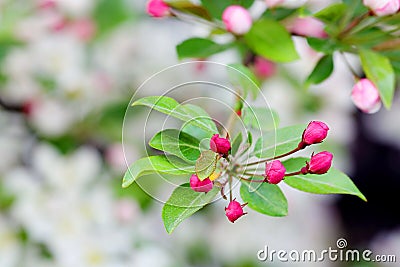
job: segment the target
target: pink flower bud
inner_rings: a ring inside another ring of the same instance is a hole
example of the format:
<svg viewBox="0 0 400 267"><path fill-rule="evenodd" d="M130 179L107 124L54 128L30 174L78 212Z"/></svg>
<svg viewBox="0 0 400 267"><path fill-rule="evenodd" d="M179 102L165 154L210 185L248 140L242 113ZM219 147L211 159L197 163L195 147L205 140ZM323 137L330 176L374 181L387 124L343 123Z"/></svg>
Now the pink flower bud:
<svg viewBox="0 0 400 267"><path fill-rule="evenodd" d="M304 174L308 173L317 174L323 174L327 172L330 168L332 164L333 154L327 151L325 151L315 154L316 155L313 154L310 160L310 161L305 168L302 168L301 172Z"/></svg>
<svg viewBox="0 0 400 267"><path fill-rule="evenodd" d="M237 5L233 5L228 7L223 11L222 18L227 30L233 33L238 35L242 35L248 32L250 29L252 25L252 19L249 12L244 8L241 6Z"/></svg>
<svg viewBox="0 0 400 267"><path fill-rule="evenodd" d="M254 65L254 71L256 75L257 76L262 79L265 79L274 75L276 71L276 67L275 63L264 58L259 56L255 58Z"/></svg>
<svg viewBox="0 0 400 267"><path fill-rule="evenodd" d="M324 23L312 17L305 17L303 18L296 18L288 28L292 33L303 36L321 38L327 38L328 36L324 29Z"/></svg>
<svg viewBox="0 0 400 267"><path fill-rule="evenodd" d="M267 162L266 165L265 175L268 182L272 184L277 184L281 181L282 181L285 175L286 170L282 163L278 160L275 160L271 162Z"/></svg>
<svg viewBox="0 0 400 267"><path fill-rule="evenodd" d="M366 79L362 79L356 83L352 90L351 97L354 104L362 111L366 113L374 113L379 110L381 106L381 102L378 90L375 86L370 80Z"/></svg>
<svg viewBox="0 0 400 267"><path fill-rule="evenodd" d="M389 15L397 13L400 7L400 1L398 0L364 0L363 2L365 6L369 7L377 16L382 16Z"/></svg>
<svg viewBox="0 0 400 267"><path fill-rule="evenodd" d="M197 175L193 174L190 179L190 185L193 190L197 192L204 192L206 193L213 189L213 184L211 180L208 178L207 178L202 181L199 179Z"/></svg>
<svg viewBox="0 0 400 267"><path fill-rule="evenodd" d="M38 7L41 9L45 10L46 9L51 9L56 7L56 1L54 0L40 0L38 3Z"/></svg>
<svg viewBox="0 0 400 267"><path fill-rule="evenodd" d="M164 17L170 15L170 13L169 6L162 0L149 0L147 3L147 12L150 16L157 17Z"/></svg>
<svg viewBox="0 0 400 267"><path fill-rule="evenodd" d="M284 2L284 0L265 0L266 3L269 8L278 6Z"/></svg>
<svg viewBox="0 0 400 267"><path fill-rule="evenodd" d="M78 38L83 41L87 41L91 40L94 36L96 32L96 25L94 21L90 19L86 18L75 21L73 22L72 22L69 27L73 34Z"/></svg>
<svg viewBox="0 0 400 267"><path fill-rule="evenodd" d="M228 219L230 221L233 223L242 216L246 214L248 214L243 212L243 207L247 205L247 203L242 205L238 202L235 200L234 200L229 203L228 207L225 207L225 212Z"/></svg>
<svg viewBox="0 0 400 267"><path fill-rule="evenodd" d="M211 139L210 142L210 148L211 150L224 156L227 156L231 148L231 145L229 140L225 138L221 138L220 139L219 134L214 134Z"/></svg>
<svg viewBox="0 0 400 267"><path fill-rule="evenodd" d="M302 149L309 145L310 145L322 142L326 137L328 133L329 127L324 123L320 121L311 121L308 125L306 129L304 131L302 136L302 140L299 144L299 148Z"/></svg>

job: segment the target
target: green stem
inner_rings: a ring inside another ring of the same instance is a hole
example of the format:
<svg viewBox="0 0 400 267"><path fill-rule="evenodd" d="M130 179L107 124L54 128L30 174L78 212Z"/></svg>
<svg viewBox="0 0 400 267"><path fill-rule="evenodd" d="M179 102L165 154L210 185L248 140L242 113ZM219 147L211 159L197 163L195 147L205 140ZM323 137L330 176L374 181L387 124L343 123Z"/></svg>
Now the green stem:
<svg viewBox="0 0 400 267"><path fill-rule="evenodd" d="M232 188L232 177L233 176L229 175L229 189L230 201L231 203L233 199Z"/></svg>
<svg viewBox="0 0 400 267"><path fill-rule="evenodd" d="M240 180L247 181L247 182L251 182L262 183L266 181L264 180L257 180L246 178L239 176L235 176Z"/></svg>
<svg viewBox="0 0 400 267"><path fill-rule="evenodd" d="M261 174L250 173L244 172L241 174L254 177L261 177L265 178L265 176Z"/></svg>
<svg viewBox="0 0 400 267"><path fill-rule="evenodd" d="M400 39L394 39L382 43L373 47L373 50L378 51L382 51L391 50L400 49Z"/></svg>
<svg viewBox="0 0 400 267"><path fill-rule="evenodd" d="M276 156L271 158L264 159L259 161L253 162L243 165L242 166L246 167L259 164L262 163L277 159L282 158L286 156L290 155L296 152L302 150L298 147L297 147L291 151L288 152L281 155Z"/></svg>
<svg viewBox="0 0 400 267"><path fill-rule="evenodd" d="M285 174L285 177L293 176L302 174L301 170L299 171Z"/></svg>
<svg viewBox="0 0 400 267"><path fill-rule="evenodd" d="M358 80L362 78L358 75L349 62L343 52L340 52L340 53L343 58L345 63L353 75L357 80Z"/></svg>
<svg viewBox="0 0 400 267"><path fill-rule="evenodd" d="M354 28L358 25L366 18L370 16L370 12L368 10L368 12L363 14L363 15L356 18L348 24L348 26L338 35L339 39L345 37L343 36L347 36L353 29Z"/></svg>

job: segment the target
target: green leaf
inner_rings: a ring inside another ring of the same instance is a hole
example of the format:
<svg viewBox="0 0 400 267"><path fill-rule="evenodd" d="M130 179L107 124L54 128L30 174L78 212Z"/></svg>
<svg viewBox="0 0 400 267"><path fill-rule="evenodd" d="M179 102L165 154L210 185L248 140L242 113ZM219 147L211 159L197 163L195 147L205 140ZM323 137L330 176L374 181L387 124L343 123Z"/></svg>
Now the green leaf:
<svg viewBox="0 0 400 267"><path fill-rule="evenodd" d="M276 7L272 9L270 8L267 9L262 16L262 17L279 21L284 19L288 17L296 12L296 9L292 9L279 7Z"/></svg>
<svg viewBox="0 0 400 267"><path fill-rule="evenodd" d="M286 199L284 195L278 186L273 184L265 183L256 183L242 182L240 190L240 194L243 201L248 203L248 207L256 211L266 215L279 217L287 215L288 211L288 204Z"/></svg>
<svg viewBox="0 0 400 267"><path fill-rule="evenodd" d="M244 37L245 40L249 47L256 53L268 59L279 62L288 62L293 61L299 58L292 39L291 40L291 36L285 28L278 22L273 20L267 19L260 19L259 21L255 22L250 30Z"/></svg>
<svg viewBox="0 0 400 267"><path fill-rule="evenodd" d="M102 35L109 32L116 27L128 19L132 18L132 13L129 12L129 9L123 0L116 0L112 1L106 0L101 0L96 3L96 7L94 11L94 15L93 16L96 22L97 30L98 30L97 35Z"/></svg>
<svg viewBox="0 0 400 267"><path fill-rule="evenodd" d="M334 64L332 55L325 55L319 60L311 74L308 77L306 81L306 85L313 84L318 84L322 82L329 77L332 73L334 68Z"/></svg>
<svg viewBox="0 0 400 267"><path fill-rule="evenodd" d="M200 155L199 145L200 141L194 137L184 132L180 131L176 129L167 129L157 133L148 144L154 148L171 154L177 156L182 159L194 162L197 160Z"/></svg>
<svg viewBox="0 0 400 267"><path fill-rule="evenodd" d="M242 89L243 93L243 97L246 98L249 92L251 93L254 100L256 99L260 91L260 87L261 83L250 69L245 66L241 64L230 64L227 69L229 80L232 85L237 88Z"/></svg>
<svg viewBox="0 0 400 267"><path fill-rule="evenodd" d="M352 50L351 46L341 43L338 41L331 38L327 39L322 39L311 37L307 37L307 42L310 46L312 48L317 51L322 52L326 54L332 54L336 51L352 51Z"/></svg>
<svg viewBox="0 0 400 267"><path fill-rule="evenodd" d="M211 133L193 125L192 122L188 122L181 128L183 132L184 132L194 137L199 140L207 139L209 140L212 136L212 134ZM208 149L206 146L204 149Z"/></svg>
<svg viewBox="0 0 400 267"><path fill-rule="evenodd" d="M362 15L368 12L368 8L365 6L361 0L343 0L343 3L346 4L347 8L347 12L350 19L354 17Z"/></svg>
<svg viewBox="0 0 400 267"><path fill-rule="evenodd" d="M190 121L191 124L204 130L211 135L219 132L218 131L215 124L206 112L201 108L197 106L189 104L182 105L172 98L164 96L148 96L150 97L145 97L138 100L133 103L132 106L142 105L147 106L158 111L176 118L186 122Z"/></svg>
<svg viewBox="0 0 400 267"><path fill-rule="evenodd" d="M176 47L178 56L179 59L188 58L196 58L203 59L207 58L212 55L223 51L227 49L230 45L221 45L216 43L209 39L199 38L192 38L186 40L181 43Z"/></svg>
<svg viewBox="0 0 400 267"><path fill-rule="evenodd" d="M4 57L8 54L10 50L17 47L22 46L23 43L20 42L11 38L5 39L7 38L4 38L0 39L0 61L3 61Z"/></svg>
<svg viewBox="0 0 400 267"><path fill-rule="evenodd" d="M307 125L296 125L278 129L276 131L272 131L265 133L257 140L254 150L252 154L253 155L259 158L269 158L273 157L277 155L281 155L291 151L296 148L301 140L303 132Z"/></svg>
<svg viewBox="0 0 400 267"><path fill-rule="evenodd" d="M209 115L205 110L198 106L190 104L184 104L185 107L190 109L193 115L194 115L198 118L204 118L202 119L198 119L205 123L209 124L211 128L207 130L205 130L196 126L198 122L198 120L196 120L186 121L185 125L182 127L182 131L183 131L195 137L199 140L207 139L211 138L213 134L218 133L218 131L215 125L215 124L209 116ZM204 149L208 149L210 147L208 147ZM212 131L209 130L211 129Z"/></svg>
<svg viewBox="0 0 400 267"><path fill-rule="evenodd" d="M365 71L367 78L371 80L377 87L382 101L386 108L389 109L392 103L395 87L395 77L393 68L388 58L378 53L374 52L370 50L360 50L360 57L363 69Z"/></svg>
<svg viewBox="0 0 400 267"><path fill-rule="evenodd" d="M241 132L239 132L233 140L232 145L231 151L232 155L235 155L237 153L240 146L243 140L243 137Z"/></svg>
<svg viewBox="0 0 400 267"><path fill-rule="evenodd" d="M279 116L275 111L268 108L260 107L246 107L242 109L242 117L243 123L247 126L257 130L266 131L270 131L275 129L279 124Z"/></svg>
<svg viewBox="0 0 400 267"><path fill-rule="evenodd" d="M365 197L354 184L350 178L345 174L337 169L331 168L327 173L322 175L312 174L302 175L302 174L293 176L285 177L284 182L290 186L297 189L301 191L318 194L348 194L357 196L363 200L366 201ZM292 158L282 162L285 167L287 172L293 172L298 171L305 166L305 162L310 160L307 158Z"/></svg>
<svg viewBox="0 0 400 267"><path fill-rule="evenodd" d="M133 163L128 169L125 174L123 178L122 187L127 187L140 177L146 175L154 173L161 173L175 175L184 175L194 173L194 168L193 164L188 163L179 158L175 156L157 155L158 156L153 156L142 158Z"/></svg>
<svg viewBox="0 0 400 267"><path fill-rule="evenodd" d="M212 20L211 16L207 10L203 7L199 5L197 5L188 0L165 0L163 1L169 5L169 6L182 12L188 13L197 16L206 20Z"/></svg>
<svg viewBox="0 0 400 267"><path fill-rule="evenodd" d="M250 7L253 4L254 0L205 0L201 0L202 5L205 7L214 18L221 19L223 11L229 6L232 5L240 5L246 8Z"/></svg>
<svg viewBox="0 0 400 267"><path fill-rule="evenodd" d="M384 22L384 23L398 26L399 24L400 26L400 13L397 13L397 14L385 17Z"/></svg>
<svg viewBox="0 0 400 267"><path fill-rule="evenodd" d="M216 168L217 158L218 154L210 150L206 150L201 152L200 156L197 160L196 162L195 169L197 175L200 180L203 180L207 178L214 172Z"/></svg>
<svg viewBox="0 0 400 267"><path fill-rule="evenodd" d="M326 23L334 23L336 24L346 11L347 7L347 5L343 3L338 3L331 5L321 10L312 16Z"/></svg>
<svg viewBox="0 0 400 267"><path fill-rule="evenodd" d="M220 189L218 187L214 186L212 190L207 193L196 192L191 189L188 184L184 184L175 189L170 197L164 206L162 212L162 217L166 231L170 233L183 221L201 209L212 201L218 193Z"/></svg>

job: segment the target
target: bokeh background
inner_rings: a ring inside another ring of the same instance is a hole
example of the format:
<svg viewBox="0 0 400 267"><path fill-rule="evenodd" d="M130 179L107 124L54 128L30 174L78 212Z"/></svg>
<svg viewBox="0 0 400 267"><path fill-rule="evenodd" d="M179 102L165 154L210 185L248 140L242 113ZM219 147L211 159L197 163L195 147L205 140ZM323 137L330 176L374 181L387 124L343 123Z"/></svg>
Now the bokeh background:
<svg viewBox="0 0 400 267"><path fill-rule="evenodd" d="M136 185L122 190L121 180L126 167L125 156L130 163L146 154L141 136L146 118L146 112L137 112L128 119L135 125L126 138L129 142L122 146L121 137L124 115L130 99L142 83L153 74L178 62L174 46L188 37L207 35L207 29L193 23L169 19L151 19L145 13L145 1L127 0L0 0L0 267L51 267L130 266L134 267L213 266L247 267L258 266L280 266L288 264L259 262L255 253L262 248L293 250L335 248L337 238L347 238L349 248L371 249L376 254L395 254L400 262L400 211L397 198L400 187L400 99L396 96L392 110L370 115L360 114L352 104L349 95L354 81L342 58L335 58L336 71L326 82L306 90L302 83L320 56L300 38L294 40L302 58L298 62L277 66L276 74L265 81L262 90L271 105L279 114L282 126L318 119L325 121L331 128L329 139L323 146L335 153L335 166L348 172L370 202L365 203L355 197L310 195L284 187L289 203L289 217L273 218L253 212L231 225L224 216L224 204L220 200L181 224L171 236L166 233L161 220L161 203L155 201ZM189 64L184 74L194 78L210 74L206 63ZM323 262L317 266L399 266L394 263L390 264ZM235 63L240 59L231 51L210 58L220 63ZM146 176L146 185L161 194L171 193L157 182L158 177ZM204 108L214 117L222 116L216 107L206 102ZM313 10L318 10L331 1L309 1ZM162 91L163 80L158 80L159 88L149 89L145 95L158 94ZM358 69L358 60L349 55L348 60ZM160 125L156 118L149 123L155 129ZM314 263L294 263L295 266L310 266ZM202 96L202 91L194 91L195 96Z"/></svg>

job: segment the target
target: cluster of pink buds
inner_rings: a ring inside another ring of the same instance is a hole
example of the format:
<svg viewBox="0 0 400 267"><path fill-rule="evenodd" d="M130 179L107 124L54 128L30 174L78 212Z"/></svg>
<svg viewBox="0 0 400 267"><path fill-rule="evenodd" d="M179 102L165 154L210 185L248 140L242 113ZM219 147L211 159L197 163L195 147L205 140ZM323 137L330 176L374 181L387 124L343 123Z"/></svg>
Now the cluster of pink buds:
<svg viewBox="0 0 400 267"><path fill-rule="evenodd" d="M245 172L245 175L256 176L262 176L264 180L256 180L239 177L241 179L247 181L275 184L279 183L287 176L314 174L319 175L327 173L331 167L333 158L332 152L324 151L316 154L312 153L310 160L306 162L304 167L297 171L292 173L287 173L286 168L279 159L283 157L294 153L311 145L323 142L327 136L329 128L326 124L320 121L311 121L303 132L301 141L295 149L282 155L277 156L272 159L265 159L257 162L253 162L246 165L247 166L265 162L265 173L262 175L253 174ZM229 161L229 155L231 148L231 144L228 138L219 137L219 134L214 134L210 140L210 149L219 154L219 158L224 158ZM214 181L219 176L214 173L202 181L195 173L190 178L190 185L193 190L197 192L202 192L206 193L213 189ZM231 194L231 200L225 210L226 215L228 219L232 223L247 213L242 210L248 203L242 204L232 198Z"/></svg>
<svg viewBox="0 0 400 267"><path fill-rule="evenodd" d="M289 176L301 174L324 174L328 172L332 164L333 155L329 151L324 151L311 156L310 162L306 162L306 166L299 171L294 173L286 173L286 169L279 159L274 160L266 163L265 176L265 181L272 184L277 184L284 179L285 176ZM289 153L285 154L286 155L294 153L310 145L321 143L327 136L329 128L325 123L318 121L311 121L303 132L301 141L296 149ZM278 156L278 158L282 156Z"/></svg>
<svg viewBox="0 0 400 267"><path fill-rule="evenodd" d="M214 134L210 140L210 148L213 152L218 153L220 157L227 158L230 152L231 148L230 141L226 138L220 137L219 134ZM208 193L213 187L213 180L219 177L215 173L203 180L200 180L198 176L194 173L190 178L190 186L194 191ZM235 200L231 200L227 207L225 208L225 212L227 217L229 221L234 222L242 216L248 213L243 212L243 207L247 205L247 203L241 204Z"/></svg>

